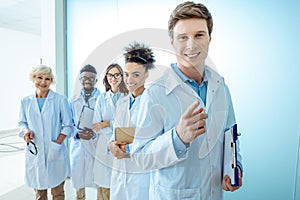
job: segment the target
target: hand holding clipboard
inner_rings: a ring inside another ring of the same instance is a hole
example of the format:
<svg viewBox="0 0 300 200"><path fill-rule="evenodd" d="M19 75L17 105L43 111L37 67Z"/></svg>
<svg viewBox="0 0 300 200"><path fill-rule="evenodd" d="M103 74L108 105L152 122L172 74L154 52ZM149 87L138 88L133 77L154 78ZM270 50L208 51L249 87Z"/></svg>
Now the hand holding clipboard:
<svg viewBox="0 0 300 200"><path fill-rule="evenodd" d="M238 166L237 165L237 139L238 135L237 128L237 123L224 133L224 150L223 177L223 189L229 191L233 191L239 188L242 184L239 170L240 170Z"/></svg>

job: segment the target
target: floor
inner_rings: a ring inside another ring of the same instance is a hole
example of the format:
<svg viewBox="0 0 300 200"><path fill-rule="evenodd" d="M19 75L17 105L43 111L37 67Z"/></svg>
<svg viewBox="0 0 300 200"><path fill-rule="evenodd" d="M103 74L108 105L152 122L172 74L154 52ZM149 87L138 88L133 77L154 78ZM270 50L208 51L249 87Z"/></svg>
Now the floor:
<svg viewBox="0 0 300 200"><path fill-rule="evenodd" d="M10 131L0 132L0 200L26 200L35 199L35 192L24 184L24 151L25 143L23 139L19 137L17 131ZM66 200L71 200L75 199L75 189L71 187L70 179L66 179L65 188ZM86 188L86 200L96 200L96 189L92 188ZM49 199L51 199L50 195L49 193Z"/></svg>

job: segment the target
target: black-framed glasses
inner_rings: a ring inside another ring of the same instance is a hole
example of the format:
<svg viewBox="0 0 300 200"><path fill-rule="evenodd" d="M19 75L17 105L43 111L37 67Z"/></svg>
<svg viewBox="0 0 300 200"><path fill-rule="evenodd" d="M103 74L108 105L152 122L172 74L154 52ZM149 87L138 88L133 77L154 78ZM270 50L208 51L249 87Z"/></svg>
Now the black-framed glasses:
<svg viewBox="0 0 300 200"><path fill-rule="evenodd" d="M83 76L79 78L81 79L79 80L84 81L91 81L91 82L95 81L95 77L91 77Z"/></svg>
<svg viewBox="0 0 300 200"><path fill-rule="evenodd" d="M114 73L116 74L107 73L106 77L107 75L107 78L110 78L115 77L113 78L118 79L123 75L120 73Z"/></svg>
<svg viewBox="0 0 300 200"><path fill-rule="evenodd" d="M34 142L30 141L31 142L27 143L27 148L30 152L31 153L34 155L37 155L38 151L36 146Z"/></svg>

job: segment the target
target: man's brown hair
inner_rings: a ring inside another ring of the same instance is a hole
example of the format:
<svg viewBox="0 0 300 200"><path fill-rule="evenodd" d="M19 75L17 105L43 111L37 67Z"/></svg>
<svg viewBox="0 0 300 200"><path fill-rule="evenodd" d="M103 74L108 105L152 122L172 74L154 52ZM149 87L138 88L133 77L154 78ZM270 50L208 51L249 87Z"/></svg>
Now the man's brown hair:
<svg viewBox="0 0 300 200"><path fill-rule="evenodd" d="M176 24L179 20L186 19L196 18L201 19L205 19L207 23L209 34L210 37L213 27L213 20L211 14L208 9L204 5L199 3L197 4L193 2L188 1L178 5L173 11L169 18L168 27L169 36L173 39L173 30Z"/></svg>

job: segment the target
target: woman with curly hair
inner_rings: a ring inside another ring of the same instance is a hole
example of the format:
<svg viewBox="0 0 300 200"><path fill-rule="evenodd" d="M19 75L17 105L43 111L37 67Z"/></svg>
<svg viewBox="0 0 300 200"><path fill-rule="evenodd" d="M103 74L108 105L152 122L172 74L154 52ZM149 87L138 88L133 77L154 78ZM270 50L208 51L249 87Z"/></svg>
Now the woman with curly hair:
<svg viewBox="0 0 300 200"><path fill-rule="evenodd" d="M151 49L140 43L135 42L126 46L124 55L125 59L124 80L130 94L119 99L116 109L116 113L114 123L114 128L134 128L136 124L137 118L139 111L139 103L142 95L145 89L145 81L149 74L149 70L154 68L154 62L155 62L153 53ZM117 199L139 200L140 199L147 200L149 196L149 172L142 171L137 167L135 163L130 157L130 144L127 144L121 141L115 141L116 138L114 138L109 144L109 149L116 158L114 161L111 182L110 196L112 200Z"/></svg>

